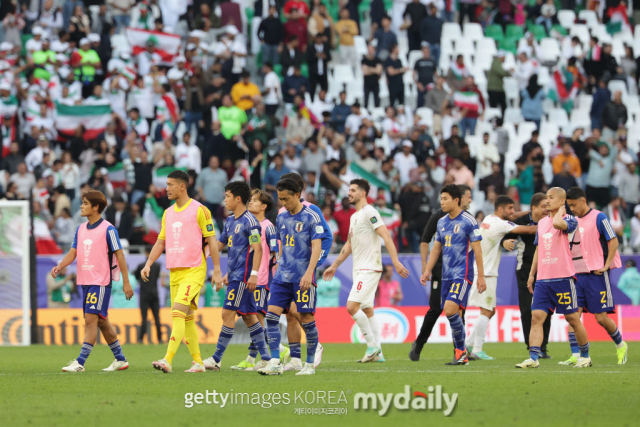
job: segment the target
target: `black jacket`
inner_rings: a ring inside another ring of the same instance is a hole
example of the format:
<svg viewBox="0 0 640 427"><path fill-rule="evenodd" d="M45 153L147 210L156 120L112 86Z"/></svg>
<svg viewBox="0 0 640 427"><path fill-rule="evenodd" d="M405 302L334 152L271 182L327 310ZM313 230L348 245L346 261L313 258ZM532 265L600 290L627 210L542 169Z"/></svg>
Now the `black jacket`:
<svg viewBox="0 0 640 427"><path fill-rule="evenodd" d="M421 243L430 243L432 239L435 235L437 231L437 225L438 221L446 215L441 209L436 210L438 211L433 212L428 221L423 231L421 238ZM442 250L432 272L433 275L436 279L441 280L442 274Z"/></svg>
<svg viewBox="0 0 640 427"><path fill-rule="evenodd" d="M602 113L602 120L604 125L610 129L616 131L619 127L620 124L625 124L628 118L627 113L627 108L622 104L617 104L613 101L609 101L605 106Z"/></svg>
<svg viewBox="0 0 640 427"><path fill-rule="evenodd" d="M143 281L141 275L141 271L144 267L146 263L142 263L135 269L135 277L139 284L140 299L151 298L158 298L158 280L160 276L161 270L160 264L158 262L154 262L150 268L149 279L147 282Z"/></svg>
<svg viewBox="0 0 640 427"><path fill-rule="evenodd" d="M316 56L317 51L315 44L309 43L307 50L307 62L310 75L318 75L318 59ZM328 75L327 63L331 60L331 56L330 47L328 43L324 43L323 46L323 53L326 54L326 58L322 60L323 62L323 74Z"/></svg>
<svg viewBox="0 0 640 427"><path fill-rule="evenodd" d="M109 222L117 229L120 239L129 239L131 238L133 222L133 217L130 211L126 209L122 213L119 226L116 228L116 210L114 206L110 206L112 207L107 208L106 215L106 220Z"/></svg>
<svg viewBox="0 0 640 427"><path fill-rule="evenodd" d="M302 52L301 53L298 49L294 50L294 54L295 55L291 56L290 51L285 44L280 56L280 62L282 65L282 72L283 76L286 75L288 68L292 66L294 67L296 66L300 67L303 62L304 62L305 58Z"/></svg>
<svg viewBox="0 0 640 427"><path fill-rule="evenodd" d="M274 46L275 45L279 45L284 39L284 27L282 23L279 18L266 17L268 18L262 20L259 26L258 31L258 36L260 40L265 42L265 44Z"/></svg>

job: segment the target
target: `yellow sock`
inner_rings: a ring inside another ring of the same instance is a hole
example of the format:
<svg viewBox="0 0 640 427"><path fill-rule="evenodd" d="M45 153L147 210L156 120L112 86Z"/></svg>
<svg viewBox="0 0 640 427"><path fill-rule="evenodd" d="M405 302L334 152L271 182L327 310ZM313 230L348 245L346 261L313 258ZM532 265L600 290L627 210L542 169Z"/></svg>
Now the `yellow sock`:
<svg viewBox="0 0 640 427"><path fill-rule="evenodd" d="M173 325L172 332L169 342L167 352L165 358L171 365L173 359L182 340L185 334L185 320L186 314L178 310L172 310Z"/></svg>
<svg viewBox="0 0 640 427"><path fill-rule="evenodd" d="M194 361L202 365L202 359L199 347L198 336L198 331L194 321L195 315L190 315L185 317L185 334L184 336L190 352Z"/></svg>

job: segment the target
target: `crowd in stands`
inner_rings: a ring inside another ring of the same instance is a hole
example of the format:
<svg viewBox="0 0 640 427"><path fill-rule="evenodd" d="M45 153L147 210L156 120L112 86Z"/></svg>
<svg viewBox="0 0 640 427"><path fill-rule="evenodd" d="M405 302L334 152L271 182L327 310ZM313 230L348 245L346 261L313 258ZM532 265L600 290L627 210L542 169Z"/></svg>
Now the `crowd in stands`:
<svg viewBox="0 0 640 427"><path fill-rule="evenodd" d="M371 202L381 213L401 251L418 252L419 237L431 212L439 207L439 188L449 183L468 185L473 191L472 211L479 218L492 213L496 195L507 194L525 211L533 194L551 187L584 187L590 203L606 212L626 249L640 249L640 177L637 170L640 135L640 102L638 95L640 32L633 26L640 18L640 4L629 6L624 0L578 1L377 0L179 1L166 0L17 0L0 2L0 200L32 199L40 239L54 244L38 246L41 254L70 246L78 221L82 190L95 187L106 194L111 205L104 214L132 249L155 242L163 209L169 206L164 189L167 174L178 167L191 174L190 193L210 208L220 228L225 215L223 187L230 180L243 180L273 193L282 174L296 171L305 179L304 198L321 207L339 244L345 242L353 209L346 199L349 179L363 177L372 182Z"/></svg>

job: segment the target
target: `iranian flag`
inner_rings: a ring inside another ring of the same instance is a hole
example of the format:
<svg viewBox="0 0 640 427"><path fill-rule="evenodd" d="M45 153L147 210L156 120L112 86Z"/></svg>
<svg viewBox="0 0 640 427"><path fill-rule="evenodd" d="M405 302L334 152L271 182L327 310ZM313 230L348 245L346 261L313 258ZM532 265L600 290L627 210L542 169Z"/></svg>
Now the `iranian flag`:
<svg viewBox="0 0 640 427"><path fill-rule="evenodd" d="M111 120L111 115L112 111L110 105L64 105L57 102L55 104L57 117L56 118L56 127L58 134L58 140L63 142L73 137L76 128L81 124L86 128L83 137L87 141L95 138L105 130L106 126Z"/></svg>
<svg viewBox="0 0 640 427"><path fill-rule="evenodd" d="M114 189L123 188L125 187L127 183L126 176L126 172L122 162L120 162L111 167L107 167L108 175L110 181Z"/></svg>
<svg viewBox="0 0 640 427"><path fill-rule="evenodd" d="M481 104L479 96L476 92L468 91L470 92L461 92L459 91L454 93L453 100L455 106L461 109L465 109L471 112L479 113L481 109Z"/></svg>
<svg viewBox="0 0 640 427"><path fill-rule="evenodd" d="M573 101L577 94L579 87L579 83L574 80L574 76L567 70L563 67L556 67L554 71L549 85L548 96L551 100L558 103L569 112L573 106Z"/></svg>
<svg viewBox="0 0 640 427"><path fill-rule="evenodd" d="M126 33L129 43L132 49L132 54L135 56L146 50L146 43L150 39L156 43L155 48L155 53L159 55L164 63L171 64L174 58L178 55L181 43L179 35L141 29L131 28L127 28Z"/></svg>
<svg viewBox="0 0 640 427"><path fill-rule="evenodd" d="M160 233L161 229L161 223L164 210L159 206L155 197L149 197L145 199L143 218L146 227L149 232L154 232L156 235Z"/></svg>
<svg viewBox="0 0 640 427"><path fill-rule="evenodd" d="M587 54L586 59L592 61L600 61L601 57L601 53L602 49L599 45L595 45Z"/></svg>
<svg viewBox="0 0 640 427"><path fill-rule="evenodd" d="M176 97L173 93L170 92L163 95L160 102L157 106L156 111L156 120L163 122L164 121L171 120L175 125L179 120L179 109Z"/></svg>
<svg viewBox="0 0 640 427"><path fill-rule="evenodd" d="M178 170L186 172L188 170L185 168L177 168L173 166L167 166L156 169L153 173L153 183L158 191L166 188L166 181L169 174L174 171Z"/></svg>
<svg viewBox="0 0 640 427"><path fill-rule="evenodd" d="M467 68L463 65L459 65L456 61L452 61L451 66L450 64L450 69L456 78L457 80L461 80L469 75Z"/></svg>
<svg viewBox="0 0 640 427"><path fill-rule="evenodd" d="M349 182L354 179L365 179L369 182L371 189L369 194L374 198L380 188L384 189L387 200L390 200L390 192L391 188L388 184L381 180L374 174L369 172L354 162L351 162L343 175L340 176L340 180L344 183L339 191L339 199L348 196L349 186Z"/></svg>
<svg viewBox="0 0 640 427"><path fill-rule="evenodd" d="M606 29L607 33L611 34L615 34L624 30L630 30L629 20L627 10L625 5L620 4L615 7L610 7L607 11L607 15L610 19L606 25Z"/></svg>
<svg viewBox="0 0 640 427"><path fill-rule="evenodd" d="M62 254L62 251L55 241L47 224L42 218L36 216L33 220L33 228L32 232L34 237L36 254L45 255Z"/></svg>

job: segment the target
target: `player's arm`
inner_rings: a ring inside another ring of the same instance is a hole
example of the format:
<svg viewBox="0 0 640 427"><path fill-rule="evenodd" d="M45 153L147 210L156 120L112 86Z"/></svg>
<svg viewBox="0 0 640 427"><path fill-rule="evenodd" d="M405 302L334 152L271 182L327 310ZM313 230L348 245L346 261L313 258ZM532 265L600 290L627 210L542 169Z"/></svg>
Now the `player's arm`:
<svg viewBox="0 0 640 427"><path fill-rule="evenodd" d="M258 273L259 271L263 253L262 244L260 238L259 229L257 234L250 234L249 241L254 252L253 255L253 260L252 269L249 280L247 282L248 287L249 291L253 292L257 285Z"/></svg>
<svg viewBox="0 0 640 427"><path fill-rule="evenodd" d="M432 271L440 255L442 249L442 245L440 241L436 239L431 250L428 257L428 261L425 269L420 280L423 286L428 281L431 277Z"/></svg>
<svg viewBox="0 0 640 427"><path fill-rule="evenodd" d="M326 269L323 275L323 279L326 281L331 281L337 270L337 269L348 257L352 253L350 238L350 234L347 241L341 250L338 256L334 261L329 268Z"/></svg>
<svg viewBox="0 0 640 427"><path fill-rule="evenodd" d="M518 211L520 212L516 212L513 217L514 220L526 215L530 213L532 211Z"/></svg>
<svg viewBox="0 0 640 427"><path fill-rule="evenodd" d="M510 234L535 234L537 230L537 226L531 225L532 226L527 226L519 225L510 231Z"/></svg>
<svg viewBox="0 0 640 427"><path fill-rule="evenodd" d="M51 272L52 278L56 278L58 273L63 269L70 265L76 258L76 254L77 252L76 248L72 247L69 251L63 258L56 266L52 268Z"/></svg>
<svg viewBox="0 0 640 427"><path fill-rule="evenodd" d="M538 262L538 249L537 247L533 257L533 258L530 272L527 284L529 290L533 295L533 285L535 280L535 276L537 272Z"/></svg>
<svg viewBox="0 0 640 427"><path fill-rule="evenodd" d="M477 280L477 284L478 292L481 293L486 290L486 284L484 276L484 272L483 257L482 253L480 239L475 241L471 242L471 247L475 254L478 274Z"/></svg>
<svg viewBox="0 0 640 427"><path fill-rule="evenodd" d="M321 248L322 242L320 238L312 240L312 249L311 258L307 269L304 275L301 280L300 286L301 290L305 290L309 289L312 283L313 274L317 266L317 264L321 254Z"/></svg>
<svg viewBox="0 0 640 427"><path fill-rule="evenodd" d="M118 264L123 280L123 290L126 296L126 299L129 300L131 299L134 293L129 280L128 266L127 265L123 250L119 249L114 252L114 254L117 260Z"/></svg>
<svg viewBox="0 0 640 427"><path fill-rule="evenodd" d="M214 270L213 269L212 284L212 288L215 288L217 292L221 289L223 282L221 271L220 254L218 249L219 245L215 235L213 235L206 238L209 249L211 258L212 258Z"/></svg>
<svg viewBox="0 0 640 427"><path fill-rule="evenodd" d="M600 234L605 236L605 237L608 242L608 255L603 268L596 271L594 273L601 276L604 272L608 271L616 256L619 245L619 241L608 219L605 214L599 213L597 220L597 227Z"/></svg>
<svg viewBox="0 0 640 427"><path fill-rule="evenodd" d="M395 269L401 277L406 278L409 276L409 272L399 260L397 252L395 245L392 240L389 231L385 225L381 225L375 229L376 233L382 238L389 253L392 260L393 265Z"/></svg>

